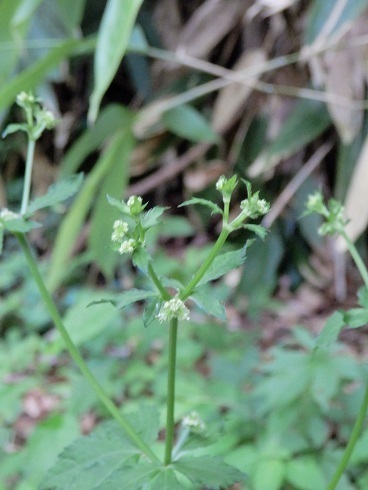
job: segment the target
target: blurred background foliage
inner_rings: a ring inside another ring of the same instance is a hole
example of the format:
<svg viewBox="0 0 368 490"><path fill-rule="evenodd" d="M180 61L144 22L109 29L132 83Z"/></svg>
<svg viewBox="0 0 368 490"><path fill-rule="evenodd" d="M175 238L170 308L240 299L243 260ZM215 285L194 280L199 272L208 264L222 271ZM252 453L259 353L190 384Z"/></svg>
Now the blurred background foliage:
<svg viewBox="0 0 368 490"><path fill-rule="evenodd" d="M271 346L297 323L303 322L316 333L335 304L349 303L358 283L338 241L324 242L317 233L318 217L301 218L308 193L319 188L327 195L343 200L350 220L348 231L367 258L365 229L368 221L368 151L366 102L368 54L368 0L190 0L107 0L4 0L0 1L0 123L2 128L21 117L13 101L20 90L33 90L61 121L53 133L45 134L37 146L32 193L39 196L56 180L80 171L86 176L78 197L40 218L45 226L32 232L31 238L50 289L56 294L68 325L79 323L78 340L115 396L121 392L116 380L117 358L128 359L133 351L137 364L127 370L125 397L132 400L150 390L159 397L158 381L142 370L142 363L153 362L148 357L160 358L161 342L142 344L119 331L119 318L108 309L92 314L84 308L102 285L115 294L136 282L130 266L109 248L114 211L107 203L106 194L119 198L138 193L152 205L170 206L172 210L152 238L160 270L183 279L195 270L218 231L218 220L202 209L176 210L176 206L193 195L218 200L214 185L219 176L235 174L250 180L273 205L263 224L270 230L267 239L250 246L246 266L215 285L228 303L228 327L238 335L246 327L254 327L253 318L261 318L262 330L253 335L264 349ZM9 404L1 409L0 420L4 421L4 454L23 444L29 434L14 425L30 418L26 403L38 383L47 378L52 394L37 395L36 407L49 400L50 406L34 417L40 431L60 430L64 434L74 433L78 413L76 397L82 380L69 366L72 387L54 379L67 367L55 357L63 350L53 332L11 236L5 239L0 281L0 331L9 361L4 368L5 383L1 397ZM280 485L262 481L263 469L253 471L256 490L284 488L319 488L319 473L311 486L296 486L298 472L315 471L316 460L298 460L290 470L281 465L293 454L302 454L315 423L320 425L334 394L327 401L316 399L310 428L304 428L294 448L283 448L275 463ZM21 133L0 141L0 206L19 209L26 141ZM229 360L223 351L209 361L213 373L241 371L248 374L258 362L253 351L253 365L244 367L240 352ZM187 362L198 367L208 354L198 332L192 336L188 347L198 354ZM275 402L264 380L254 397L271 396L259 413L259 427ZM262 438L280 434L279 419L267 425ZM324 440L313 441L315 452L327 443L333 424L323 430ZM85 412L98 419L92 399L85 401ZM360 485L340 488L366 488L367 474L357 472ZM3 475L12 474L19 460L4 464ZM13 488L32 489L25 480L14 479ZM56 363L58 375L46 368L45 358ZM241 233L233 237L229 248L245 241ZM243 427L242 440L252 440L256 435ZM293 342L308 351L308 342L299 336ZM231 458L255 458L259 438L252 453ZM233 393L229 395L234 406L242 406ZM359 354L366 353L366 342L360 342ZM100 349L113 354L102 361ZM32 468L33 482L41 470ZM239 189L234 202L245 198ZM244 382L241 374L231 386ZM337 375L336 386L345 381ZM62 404L75 404L71 411ZM68 416L61 417L60 405ZM237 447L239 439L228 446Z"/></svg>

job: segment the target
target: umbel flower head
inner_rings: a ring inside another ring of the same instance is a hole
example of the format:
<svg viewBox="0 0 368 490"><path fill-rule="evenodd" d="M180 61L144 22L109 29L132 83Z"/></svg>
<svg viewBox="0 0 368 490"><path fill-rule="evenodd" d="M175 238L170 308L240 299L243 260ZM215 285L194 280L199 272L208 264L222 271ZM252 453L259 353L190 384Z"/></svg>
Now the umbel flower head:
<svg viewBox="0 0 368 490"><path fill-rule="evenodd" d="M163 302L157 317L161 323L165 321L170 320L176 318L179 320L189 320L190 316L190 311L185 305L183 301L178 298L171 298L173 299Z"/></svg>

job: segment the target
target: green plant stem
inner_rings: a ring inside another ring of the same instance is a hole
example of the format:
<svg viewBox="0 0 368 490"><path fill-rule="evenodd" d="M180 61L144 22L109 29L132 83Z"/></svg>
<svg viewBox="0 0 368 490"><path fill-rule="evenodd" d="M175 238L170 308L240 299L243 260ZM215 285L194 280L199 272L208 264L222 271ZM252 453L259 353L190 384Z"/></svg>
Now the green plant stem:
<svg viewBox="0 0 368 490"><path fill-rule="evenodd" d="M148 268L148 272L150 277L158 290L161 294L162 298L166 301L170 300L171 299L171 295L169 293L163 285L157 275L151 263L149 263Z"/></svg>
<svg viewBox="0 0 368 490"><path fill-rule="evenodd" d="M88 381L98 397L111 415L120 425L126 433L134 445L153 462L160 462L158 457L155 454L142 439L121 413L117 406L115 405L105 392L90 370L76 347L70 337L63 323L59 313L51 296L46 287L30 248L24 235L20 233L14 233L18 240L27 260L32 275L37 285L43 300L52 319L65 343L66 347L77 366Z"/></svg>
<svg viewBox="0 0 368 490"><path fill-rule="evenodd" d="M219 253L219 252L226 240L230 232L227 227L223 227L222 231L209 254L206 259L188 284L180 294L179 298L184 301L189 297L197 285L203 277Z"/></svg>
<svg viewBox="0 0 368 490"><path fill-rule="evenodd" d="M334 490L343 474L347 466L356 444L361 434L363 427L365 419L368 406L368 385L367 385L362 403L360 409L347 445L345 448L343 456L329 484L328 485L327 490Z"/></svg>
<svg viewBox="0 0 368 490"><path fill-rule="evenodd" d="M172 461L172 452L174 436L175 412L175 389L176 367L177 332L178 330L178 319L175 318L170 321L169 344L168 367L167 390L167 404L166 427L165 455L164 462L165 465L169 465Z"/></svg>
<svg viewBox="0 0 368 490"><path fill-rule="evenodd" d="M356 444L361 434L368 409L368 386L367 384L364 396L352 431L348 443L345 448L343 456L331 480L328 485L327 490L334 490L343 474L345 471ZM356 248L344 230L343 229L340 233L346 242L349 251L359 271L367 289L368 289L368 271Z"/></svg>
<svg viewBox="0 0 368 490"><path fill-rule="evenodd" d="M27 149L27 153L25 167L25 172L23 190L22 200L21 207L21 215L24 215L26 213L28 206L30 193L31 183L32 170L34 157L35 146L36 140L29 138Z"/></svg>

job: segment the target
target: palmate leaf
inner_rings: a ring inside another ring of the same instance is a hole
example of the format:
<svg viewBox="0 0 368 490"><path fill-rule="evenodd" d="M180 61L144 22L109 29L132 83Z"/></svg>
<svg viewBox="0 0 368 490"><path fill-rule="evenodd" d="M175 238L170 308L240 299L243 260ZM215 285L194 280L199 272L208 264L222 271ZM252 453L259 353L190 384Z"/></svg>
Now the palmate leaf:
<svg viewBox="0 0 368 490"><path fill-rule="evenodd" d="M147 229L158 224L159 223L158 218L163 214L165 210L170 209L167 207L163 207L157 206L153 208L142 214L141 225L142 223L143 228Z"/></svg>
<svg viewBox="0 0 368 490"><path fill-rule="evenodd" d="M33 200L29 205L27 211L26 216L32 215L36 211L48 207L52 206L67 199L72 196L77 192L81 185L83 180L83 174L79 172L79 174L71 176L56 183L50 186L46 194Z"/></svg>
<svg viewBox="0 0 368 490"><path fill-rule="evenodd" d="M148 479L160 470L156 464L145 462L138 463L140 452L130 441L116 422L109 421L101 424L88 436L80 437L60 454L56 463L49 471L41 485L39 490L63 490L67 489L86 490L104 490L121 488L122 482L125 484L131 478L132 486L127 485L123 488L139 489ZM159 415L156 409L148 406L140 407L139 412L126 416L127 419L148 445L152 445L156 440L159 428ZM139 485L134 486L135 479L139 480L136 469L141 476Z"/></svg>
<svg viewBox="0 0 368 490"><path fill-rule="evenodd" d="M208 287L202 286L194 291L191 297L198 306L200 308L206 313L222 320L226 320L226 314L224 306L220 300L216 298L212 290Z"/></svg>
<svg viewBox="0 0 368 490"><path fill-rule="evenodd" d="M201 457L194 457L184 456L174 463L174 468L179 472L183 474L195 484L205 486L215 490L225 487L235 483L246 481L246 475L237 469L225 463L218 459L205 456Z"/></svg>
<svg viewBox="0 0 368 490"><path fill-rule="evenodd" d="M246 258L246 251L247 245L246 245L240 249L222 254L217 257L216 258L201 280L199 281L198 285L206 284L208 282L216 279L220 277L243 264Z"/></svg>
<svg viewBox="0 0 368 490"><path fill-rule="evenodd" d="M196 204L200 204L207 207L211 208L213 212L213 214L223 214L223 212L220 207L211 201L205 199L199 198L195 198L195 197L180 204L178 207L181 207Z"/></svg>

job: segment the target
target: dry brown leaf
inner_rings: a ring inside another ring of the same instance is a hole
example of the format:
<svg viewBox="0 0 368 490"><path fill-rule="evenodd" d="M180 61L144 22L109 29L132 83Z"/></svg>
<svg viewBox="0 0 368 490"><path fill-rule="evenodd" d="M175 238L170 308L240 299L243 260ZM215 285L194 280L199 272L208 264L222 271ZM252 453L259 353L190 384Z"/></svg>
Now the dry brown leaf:
<svg viewBox="0 0 368 490"><path fill-rule="evenodd" d="M324 57L326 70L325 77L325 83L326 91L330 94L351 99L353 101L362 99L364 95L364 80L363 67L359 56L356 56L356 50L352 49L347 49L342 51L332 51L325 53ZM328 108L331 116L341 138L345 144L351 143L360 130L363 119L363 109L351 108L331 103L328 103Z"/></svg>
<svg viewBox="0 0 368 490"><path fill-rule="evenodd" d="M220 92L215 102L212 120L214 131L221 133L227 131L239 116L244 105L252 91L252 86L243 84L234 83L223 88ZM234 72L247 74L250 69L256 78L257 73L252 67L263 64L266 60L266 55L262 49L254 49L243 53L233 68Z"/></svg>
<svg viewBox="0 0 368 490"><path fill-rule="evenodd" d="M345 209L347 218L350 220L346 228L346 231L350 239L354 242L366 228L368 224L368 201L367 197L368 193L368 136L367 136L364 143L359 157L353 173L352 178L347 191L345 202ZM337 249L340 251L346 251L346 246L345 242L340 236L337 242Z"/></svg>
<svg viewBox="0 0 368 490"><path fill-rule="evenodd" d="M205 58L211 51L231 30L241 17L246 8L244 0L207 0L195 12L185 26L180 37L178 49L183 50L185 53L194 57Z"/></svg>
<svg viewBox="0 0 368 490"><path fill-rule="evenodd" d="M181 24L180 9L178 0L160 0L155 7L153 18L154 24L160 36L160 38L165 48L172 50L176 50L181 29Z"/></svg>

